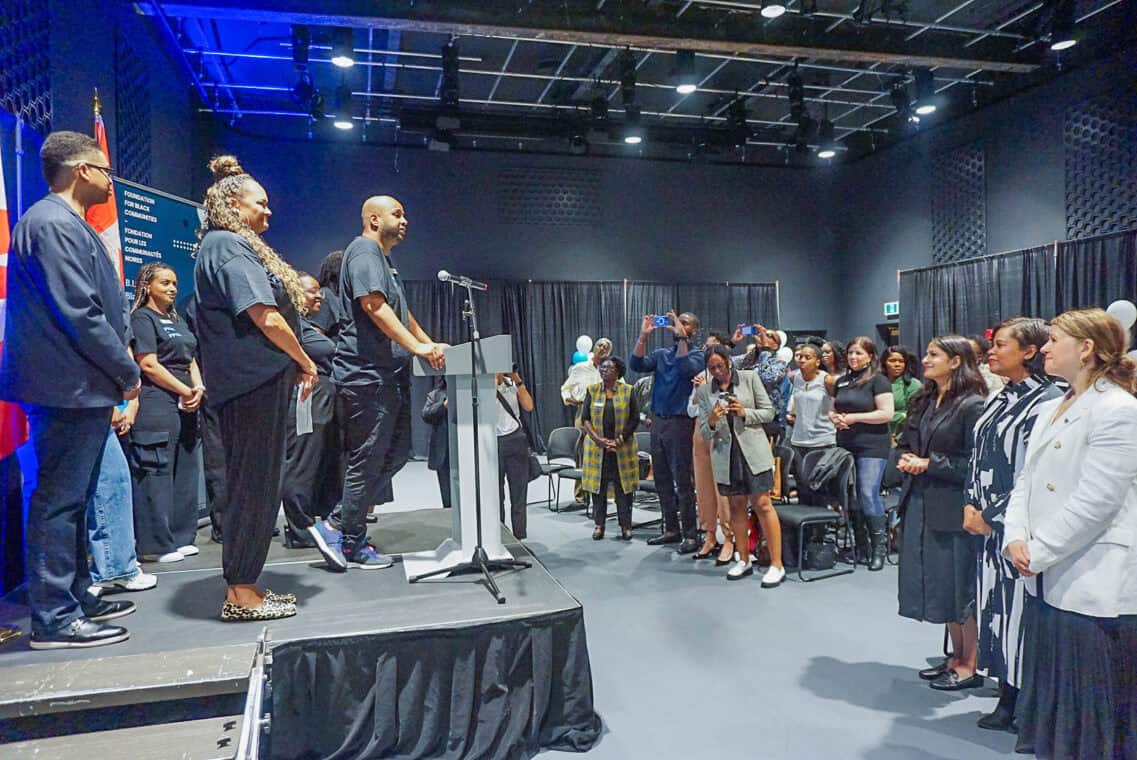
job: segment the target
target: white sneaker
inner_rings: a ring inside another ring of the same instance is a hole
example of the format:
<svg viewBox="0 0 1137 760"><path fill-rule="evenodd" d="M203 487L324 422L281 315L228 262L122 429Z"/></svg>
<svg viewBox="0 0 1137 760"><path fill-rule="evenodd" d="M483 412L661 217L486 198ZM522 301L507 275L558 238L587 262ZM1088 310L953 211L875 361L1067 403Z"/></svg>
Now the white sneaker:
<svg viewBox="0 0 1137 760"><path fill-rule="evenodd" d="M170 563L183 561L186 557L177 551L172 552L160 555L143 555L140 559L144 562Z"/></svg>
<svg viewBox="0 0 1137 760"><path fill-rule="evenodd" d="M145 573L141 571L130 577L118 579L101 583L97 585L102 591L111 590L119 590L133 592L148 590L157 586L157 576L152 574Z"/></svg>
<svg viewBox="0 0 1137 760"><path fill-rule="evenodd" d="M761 584L762 588L773 588L779 586L784 580L786 575L784 568L771 566L763 576Z"/></svg>
<svg viewBox="0 0 1137 760"><path fill-rule="evenodd" d="M728 581L732 581L739 580L745 577L752 575L753 571L753 567L751 562L741 560L736 552L735 557L735 561L731 566L726 576Z"/></svg>
<svg viewBox="0 0 1137 760"><path fill-rule="evenodd" d="M184 557L194 556L199 554L199 549L194 545L188 545L179 547L175 550Z"/></svg>

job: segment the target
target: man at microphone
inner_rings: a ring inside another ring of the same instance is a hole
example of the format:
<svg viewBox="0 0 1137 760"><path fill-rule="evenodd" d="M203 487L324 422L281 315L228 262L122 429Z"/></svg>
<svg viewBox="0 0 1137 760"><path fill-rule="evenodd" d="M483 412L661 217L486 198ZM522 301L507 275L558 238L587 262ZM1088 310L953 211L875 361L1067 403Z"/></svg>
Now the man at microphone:
<svg viewBox="0 0 1137 760"><path fill-rule="evenodd" d="M337 386L347 463L341 503L327 521L317 522L318 546L330 569L341 572L348 568L373 569L389 567L394 563L367 541L366 513L409 459L411 443L410 381L413 355L428 360L434 368L442 368L445 344L433 342L410 312L396 267L390 258L391 250L405 239L409 220L401 203L387 195L368 198L362 206L363 231L344 251L340 276L340 308L344 316L333 362L333 378Z"/></svg>

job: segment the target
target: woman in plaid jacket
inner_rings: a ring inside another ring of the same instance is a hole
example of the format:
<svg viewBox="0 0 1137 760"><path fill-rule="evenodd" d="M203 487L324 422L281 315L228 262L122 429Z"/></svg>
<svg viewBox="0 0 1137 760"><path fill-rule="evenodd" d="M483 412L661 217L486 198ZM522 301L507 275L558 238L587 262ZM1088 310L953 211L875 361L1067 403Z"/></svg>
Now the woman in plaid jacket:
<svg viewBox="0 0 1137 760"><path fill-rule="evenodd" d="M639 423L639 413L630 385L622 380L627 368L622 360L613 356L604 360L598 368L603 382L589 387L583 406L581 421L586 437L584 442L582 489L592 495L595 524L593 540L603 539L607 514L607 495L609 484L614 489L622 540L631 540L631 511L632 499L639 482L637 447L634 433Z"/></svg>

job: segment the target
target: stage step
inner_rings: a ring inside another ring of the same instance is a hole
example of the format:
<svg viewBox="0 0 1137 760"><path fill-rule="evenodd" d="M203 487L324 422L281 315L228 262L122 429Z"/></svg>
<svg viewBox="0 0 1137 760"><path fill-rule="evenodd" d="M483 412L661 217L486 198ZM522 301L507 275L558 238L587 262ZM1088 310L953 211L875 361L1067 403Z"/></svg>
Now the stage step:
<svg viewBox="0 0 1137 760"><path fill-rule="evenodd" d="M41 760L73 760L77 758L129 758L133 760L230 760L235 757L244 718L240 715L194 720L50 737L4 745L0 745L0 756L12 760L30 759Z"/></svg>
<svg viewBox="0 0 1137 760"><path fill-rule="evenodd" d="M157 653L72 660L62 669L56 662L5 668L0 691L0 724L9 719L25 719L59 713L94 710L158 702L181 701L245 693L250 669L257 647L257 642Z"/></svg>

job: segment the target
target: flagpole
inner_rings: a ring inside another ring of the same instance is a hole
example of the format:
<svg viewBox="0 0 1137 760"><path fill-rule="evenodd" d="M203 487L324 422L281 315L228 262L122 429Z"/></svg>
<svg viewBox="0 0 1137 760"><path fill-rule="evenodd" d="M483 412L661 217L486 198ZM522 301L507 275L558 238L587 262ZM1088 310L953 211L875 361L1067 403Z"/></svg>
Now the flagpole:
<svg viewBox="0 0 1137 760"><path fill-rule="evenodd" d="M22 171L24 151L23 144L23 121L22 117L17 117L15 133L16 179L16 205L15 216L12 221L18 220L22 215L24 209Z"/></svg>
<svg viewBox="0 0 1137 760"><path fill-rule="evenodd" d="M93 97L93 108L94 114L96 118L101 115L101 102L99 96L97 87L95 87Z"/></svg>

